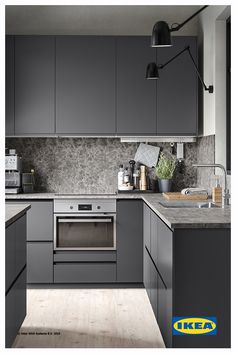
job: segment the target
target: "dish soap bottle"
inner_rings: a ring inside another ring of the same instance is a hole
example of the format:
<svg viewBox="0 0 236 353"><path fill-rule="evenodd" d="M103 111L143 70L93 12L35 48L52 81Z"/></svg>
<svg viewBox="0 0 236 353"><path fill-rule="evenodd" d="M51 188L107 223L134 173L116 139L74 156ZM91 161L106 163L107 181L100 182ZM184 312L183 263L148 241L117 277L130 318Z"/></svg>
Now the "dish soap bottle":
<svg viewBox="0 0 236 353"><path fill-rule="evenodd" d="M124 182L124 169L122 163L119 167L118 178L118 191L123 184Z"/></svg>
<svg viewBox="0 0 236 353"><path fill-rule="evenodd" d="M220 185L219 178L217 178L216 181L216 186L212 188L212 199L213 203L222 203L222 189Z"/></svg>

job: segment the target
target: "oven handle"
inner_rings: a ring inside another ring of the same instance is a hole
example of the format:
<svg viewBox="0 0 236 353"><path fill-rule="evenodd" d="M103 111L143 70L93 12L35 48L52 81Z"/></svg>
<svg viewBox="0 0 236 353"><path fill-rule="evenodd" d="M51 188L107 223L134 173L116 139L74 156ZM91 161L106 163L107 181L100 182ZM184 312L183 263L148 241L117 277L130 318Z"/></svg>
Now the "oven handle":
<svg viewBox="0 0 236 353"><path fill-rule="evenodd" d="M88 219L84 219L80 218L82 219L58 219L58 222L61 223L99 223L97 222L106 223L111 223L112 221L112 220L107 218L105 219L94 219L92 218Z"/></svg>

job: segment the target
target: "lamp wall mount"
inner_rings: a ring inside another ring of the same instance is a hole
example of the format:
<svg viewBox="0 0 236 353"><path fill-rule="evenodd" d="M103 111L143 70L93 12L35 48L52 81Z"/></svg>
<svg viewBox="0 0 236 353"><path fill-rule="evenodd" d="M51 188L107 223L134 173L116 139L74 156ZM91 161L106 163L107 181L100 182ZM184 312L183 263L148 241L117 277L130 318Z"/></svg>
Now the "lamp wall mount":
<svg viewBox="0 0 236 353"><path fill-rule="evenodd" d="M210 92L208 93L213 93L214 89L212 84L207 87L202 78L199 71L194 59L190 50L190 46L187 46L171 58L165 63L164 64L160 64L152 63L148 64L146 72L146 78L149 79L158 79L159 77L159 69L163 69L165 67L185 52L189 52L188 53L193 64L195 70L201 83L204 88L204 90Z"/></svg>

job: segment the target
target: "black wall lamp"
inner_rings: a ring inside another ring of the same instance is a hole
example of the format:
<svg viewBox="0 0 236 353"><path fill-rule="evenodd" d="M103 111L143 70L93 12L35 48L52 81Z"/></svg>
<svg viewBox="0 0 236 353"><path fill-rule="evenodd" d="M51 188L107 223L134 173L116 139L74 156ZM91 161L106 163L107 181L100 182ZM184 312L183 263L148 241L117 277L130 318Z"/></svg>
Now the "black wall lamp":
<svg viewBox="0 0 236 353"><path fill-rule="evenodd" d="M179 56L185 52L186 51L187 51L189 55L194 66L196 72L203 87L204 87L205 91L208 91L209 93L213 93L213 85L211 85L207 87L202 78L190 50L190 46L187 46L182 50L166 62L167 63L157 65L155 62L149 63L147 67L146 74L146 79L158 79L159 77L159 69L163 69L165 67Z"/></svg>
<svg viewBox="0 0 236 353"><path fill-rule="evenodd" d="M204 6L187 19L182 23L180 24L172 24L170 28L166 21L160 21L156 22L153 28L151 40L151 46L154 47L165 47L172 46L171 37L171 32L177 31L180 29L188 22L196 16L202 11L209 6L207 5L205 6Z"/></svg>

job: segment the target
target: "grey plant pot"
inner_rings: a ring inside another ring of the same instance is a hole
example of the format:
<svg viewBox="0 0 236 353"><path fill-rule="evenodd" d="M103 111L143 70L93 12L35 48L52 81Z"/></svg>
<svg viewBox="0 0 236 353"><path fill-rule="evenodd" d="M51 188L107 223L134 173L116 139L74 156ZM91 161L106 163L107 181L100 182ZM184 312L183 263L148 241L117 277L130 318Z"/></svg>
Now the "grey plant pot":
<svg viewBox="0 0 236 353"><path fill-rule="evenodd" d="M171 191L172 183L172 179L158 179L159 191L160 192L169 192Z"/></svg>

